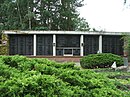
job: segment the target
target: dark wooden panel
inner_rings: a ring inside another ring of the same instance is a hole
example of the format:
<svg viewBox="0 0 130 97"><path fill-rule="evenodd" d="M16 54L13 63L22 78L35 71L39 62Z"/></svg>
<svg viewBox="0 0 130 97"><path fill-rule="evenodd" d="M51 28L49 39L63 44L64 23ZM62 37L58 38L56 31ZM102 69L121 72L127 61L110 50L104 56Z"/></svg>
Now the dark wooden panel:
<svg viewBox="0 0 130 97"><path fill-rule="evenodd" d="M121 55L123 55L123 46L124 44L122 39L121 41L121 36L115 36L117 35L113 36L112 35L106 36L104 34L103 39L103 52L106 53L111 53Z"/></svg>
<svg viewBox="0 0 130 97"><path fill-rule="evenodd" d="M53 51L53 44L52 46L53 42L53 36L51 35L37 35L37 55L52 55Z"/></svg>
<svg viewBox="0 0 130 97"><path fill-rule="evenodd" d="M93 54L97 53L97 52L99 49L99 36L97 35L84 35L84 55Z"/></svg>

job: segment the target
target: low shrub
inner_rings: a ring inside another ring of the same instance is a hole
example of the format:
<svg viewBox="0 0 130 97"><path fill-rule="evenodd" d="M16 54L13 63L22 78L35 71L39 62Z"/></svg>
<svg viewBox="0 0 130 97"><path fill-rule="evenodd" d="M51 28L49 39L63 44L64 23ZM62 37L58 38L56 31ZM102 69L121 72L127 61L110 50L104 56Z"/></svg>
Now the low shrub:
<svg viewBox="0 0 130 97"><path fill-rule="evenodd" d="M46 65L51 67L60 68L67 69L65 68L77 69L74 65L76 64L72 62L68 63L70 62L62 63L58 63L54 61L51 61L47 59L43 58L37 59L39 58L28 58L24 56L14 55L16 56L0 56L0 59L4 64L10 66L8 67L13 67L23 71L28 70L32 70L36 68L34 68L36 64L38 64L45 65L46 67Z"/></svg>
<svg viewBox="0 0 130 97"><path fill-rule="evenodd" d="M89 69L84 69L80 70L74 68L73 63L67 63L61 64L63 63L57 63L53 61L50 61L46 59L36 59L32 58L32 59L20 56L2 56L4 57L0 57L0 97L129 97L130 93L128 89L126 89L123 87L119 87L123 85L118 82L117 84L117 81L110 79L102 74L97 73Z"/></svg>
<svg viewBox="0 0 130 97"><path fill-rule="evenodd" d="M27 59L25 56L14 55L16 56L1 56L1 58L0 58L3 62L5 64L10 66L11 67L16 67L16 68L22 63L28 60Z"/></svg>
<svg viewBox="0 0 130 97"><path fill-rule="evenodd" d="M111 66L113 62L116 62L117 66L121 66L123 64L123 60L122 57L114 54L108 53L102 53L98 54L91 54L82 58L80 61L81 67L84 68L92 68L90 69L95 68L106 68Z"/></svg>

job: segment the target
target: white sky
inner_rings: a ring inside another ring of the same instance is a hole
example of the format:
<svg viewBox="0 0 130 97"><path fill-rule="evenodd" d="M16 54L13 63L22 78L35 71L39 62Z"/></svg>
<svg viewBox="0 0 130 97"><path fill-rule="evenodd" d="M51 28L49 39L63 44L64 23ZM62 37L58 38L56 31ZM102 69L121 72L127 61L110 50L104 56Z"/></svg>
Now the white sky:
<svg viewBox="0 0 130 97"><path fill-rule="evenodd" d="M80 16L85 18L90 25L90 26L99 30L112 31L114 31L119 32L117 31L124 32L130 32L130 8L128 8L128 4L127 4L124 6L123 4L124 0L84 0L86 5L84 7L80 8ZM130 0L127 1L129 1L128 3L130 4Z"/></svg>

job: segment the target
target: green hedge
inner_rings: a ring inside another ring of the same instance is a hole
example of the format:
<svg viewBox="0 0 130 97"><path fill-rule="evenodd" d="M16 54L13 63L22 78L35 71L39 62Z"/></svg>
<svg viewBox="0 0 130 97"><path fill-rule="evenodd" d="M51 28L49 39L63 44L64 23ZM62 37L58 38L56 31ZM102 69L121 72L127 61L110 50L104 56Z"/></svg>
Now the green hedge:
<svg viewBox="0 0 130 97"><path fill-rule="evenodd" d="M103 75L95 72L91 70L82 70L75 68L74 64L72 63L57 63L53 61L50 61L46 59L36 59L32 58L32 59L22 56L0 56L0 97L128 97L130 94L129 90L125 89L126 90L122 90L118 89L116 84L120 83L110 79Z"/></svg>
<svg viewBox="0 0 130 97"><path fill-rule="evenodd" d="M84 68L106 68L111 66L113 62L116 62L117 66L119 66L123 65L123 61L122 57L114 54L108 53L101 53L99 54L91 54L82 58L80 61L81 67Z"/></svg>

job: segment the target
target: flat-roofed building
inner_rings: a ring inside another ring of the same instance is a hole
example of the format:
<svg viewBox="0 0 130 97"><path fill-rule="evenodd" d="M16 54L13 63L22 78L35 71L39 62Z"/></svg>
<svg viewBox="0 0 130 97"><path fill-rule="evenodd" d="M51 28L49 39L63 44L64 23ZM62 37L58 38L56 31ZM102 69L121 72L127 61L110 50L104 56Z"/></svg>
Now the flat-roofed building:
<svg viewBox="0 0 130 97"><path fill-rule="evenodd" d="M9 39L9 55L15 55L17 54L22 55L41 56L84 56L89 54L102 53L111 53L121 55L123 55L123 48L124 42L122 38L122 32L91 32L73 31L4 31L4 34L7 34Z"/></svg>

